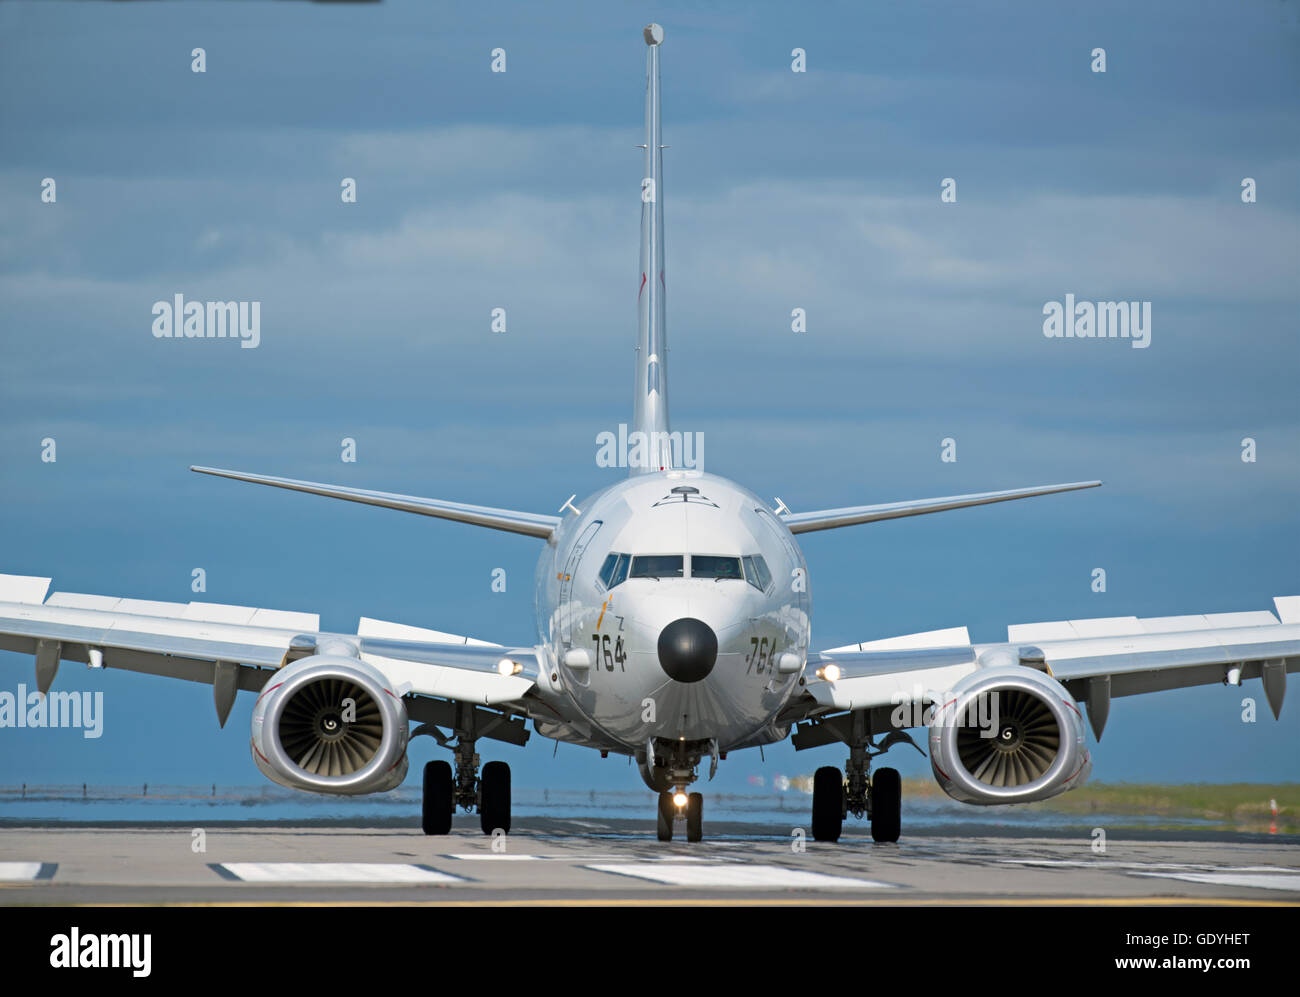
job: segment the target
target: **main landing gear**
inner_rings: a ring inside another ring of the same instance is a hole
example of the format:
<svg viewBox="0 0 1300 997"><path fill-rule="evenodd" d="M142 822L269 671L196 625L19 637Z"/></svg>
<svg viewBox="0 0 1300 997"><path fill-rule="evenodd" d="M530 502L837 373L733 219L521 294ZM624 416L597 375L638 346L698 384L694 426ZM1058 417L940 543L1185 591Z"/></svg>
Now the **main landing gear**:
<svg viewBox="0 0 1300 997"><path fill-rule="evenodd" d="M888 733L878 747L871 736L866 733L865 717L855 712L851 729L840 736L849 744L850 754L843 773L832 767L818 768L814 776L812 818L813 840L832 842L839 840L844 819L851 813L858 818L870 818L873 841L883 843L898 842L901 830L901 777L896 769L883 767L870 776L870 761L896 744L907 743L917 747L906 732L896 730Z"/></svg>
<svg viewBox="0 0 1300 997"><path fill-rule="evenodd" d="M868 780L865 771L855 772L850 762L848 779L835 767L820 767L814 777L812 828L814 840L834 842L840 838L844 818L851 812L860 818L864 814L870 818L873 841L885 843L898 841L901 828L901 779L897 769L881 768ZM855 784L862 786L861 790L849 790Z"/></svg>
<svg viewBox="0 0 1300 997"><path fill-rule="evenodd" d="M474 749L476 739L459 730L455 745L434 730L428 730L445 747L452 747L456 767L443 760L430 761L423 767L422 828L426 835L445 835L450 833L456 807L479 812L482 833L490 835L499 829L508 834L511 824L511 776L508 764L500 761L487 762L479 773L480 759Z"/></svg>
<svg viewBox="0 0 1300 997"><path fill-rule="evenodd" d="M472 758L472 764L460 764L461 746L457 745L457 769L455 778L450 763L440 760L430 761L425 765L423 777L422 826L425 835L444 835L450 833L453 815L458 805L469 811L478 810L482 832L489 835L499 829L508 834L511 821L511 776L509 764L495 760L483 765L481 775L476 775L479 759L469 746L466 755Z"/></svg>

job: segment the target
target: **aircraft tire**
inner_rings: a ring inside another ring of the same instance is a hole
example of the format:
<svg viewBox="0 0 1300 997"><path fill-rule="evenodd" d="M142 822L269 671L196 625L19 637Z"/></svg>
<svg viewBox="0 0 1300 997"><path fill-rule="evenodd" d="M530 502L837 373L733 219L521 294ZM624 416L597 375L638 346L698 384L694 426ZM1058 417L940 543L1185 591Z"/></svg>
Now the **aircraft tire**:
<svg viewBox="0 0 1300 997"><path fill-rule="evenodd" d="M691 793L688 797L688 802L686 808L686 834L688 842L698 842L702 840L703 834L702 814L703 810L703 796L699 793Z"/></svg>
<svg viewBox="0 0 1300 997"><path fill-rule="evenodd" d="M878 769L872 779L871 788L872 811L871 816L872 838L877 842L897 842L900 836L901 826L901 779L897 770L890 768Z"/></svg>
<svg viewBox="0 0 1300 997"><path fill-rule="evenodd" d="M812 832L814 841L837 842L842 830L844 810L844 795L843 776L839 769L828 766L817 768L814 777L812 813Z"/></svg>
<svg viewBox="0 0 1300 997"><path fill-rule="evenodd" d="M445 761L439 760L426 763L423 773L422 802L422 827L425 835L446 835L451 831L453 808L453 783L451 765Z"/></svg>
<svg viewBox="0 0 1300 997"><path fill-rule="evenodd" d="M672 800L672 792L664 792L659 794L657 812L657 840L666 842L672 840L675 806Z"/></svg>
<svg viewBox="0 0 1300 997"><path fill-rule="evenodd" d="M487 762L482 768L479 785L479 808L481 828L484 834L490 835L498 828L509 834L511 823L511 776L509 764L499 761Z"/></svg>

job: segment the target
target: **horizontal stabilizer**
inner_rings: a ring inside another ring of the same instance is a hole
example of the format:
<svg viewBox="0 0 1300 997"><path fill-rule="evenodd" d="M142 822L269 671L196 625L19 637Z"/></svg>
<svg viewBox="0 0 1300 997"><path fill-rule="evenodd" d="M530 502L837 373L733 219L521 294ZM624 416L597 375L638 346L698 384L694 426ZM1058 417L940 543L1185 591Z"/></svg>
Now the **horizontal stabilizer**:
<svg viewBox="0 0 1300 997"><path fill-rule="evenodd" d="M254 483L439 518L542 538L549 538L560 521L559 517L362 489L205 467L191 466L190 471Z"/></svg>
<svg viewBox="0 0 1300 997"><path fill-rule="evenodd" d="M838 528L865 523L907 517L981 505L989 504L1100 486L1102 481L1085 481L1021 489L964 495L788 514L781 517L782 521L793 534Z"/></svg>

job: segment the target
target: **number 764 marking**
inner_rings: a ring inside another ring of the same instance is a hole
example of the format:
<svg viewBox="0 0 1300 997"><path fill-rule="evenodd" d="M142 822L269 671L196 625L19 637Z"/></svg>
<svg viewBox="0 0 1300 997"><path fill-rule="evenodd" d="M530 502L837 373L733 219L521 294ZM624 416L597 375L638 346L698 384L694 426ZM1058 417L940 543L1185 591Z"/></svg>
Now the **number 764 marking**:
<svg viewBox="0 0 1300 997"><path fill-rule="evenodd" d="M626 671L625 664L627 656L625 651L623 638L620 634L611 646L611 635L598 633L591 635L595 645L596 664L598 668L602 661L607 672L613 672L616 663L621 671Z"/></svg>

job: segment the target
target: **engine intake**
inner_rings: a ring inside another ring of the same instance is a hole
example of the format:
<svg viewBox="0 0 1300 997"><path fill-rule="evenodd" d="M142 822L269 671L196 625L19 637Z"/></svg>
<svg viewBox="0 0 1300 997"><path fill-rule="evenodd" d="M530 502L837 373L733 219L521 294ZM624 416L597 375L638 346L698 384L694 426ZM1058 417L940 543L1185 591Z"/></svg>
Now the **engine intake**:
<svg viewBox="0 0 1300 997"><path fill-rule="evenodd" d="M937 781L948 795L963 802L984 805L1030 802L1049 798L1082 784L1092 769L1081 715L1065 688L1051 676L1031 668L1013 665L982 669L962 680L934 711L929 732L932 765Z"/></svg>
<svg viewBox="0 0 1300 997"><path fill-rule="evenodd" d="M408 764L406 753L409 722L404 703L388 689L388 681L378 670L354 657L318 655L304 658L278 671L261 695L253 712L251 746L258 768L274 782L295 789L343 795L355 795L392 790L404 780Z"/></svg>

